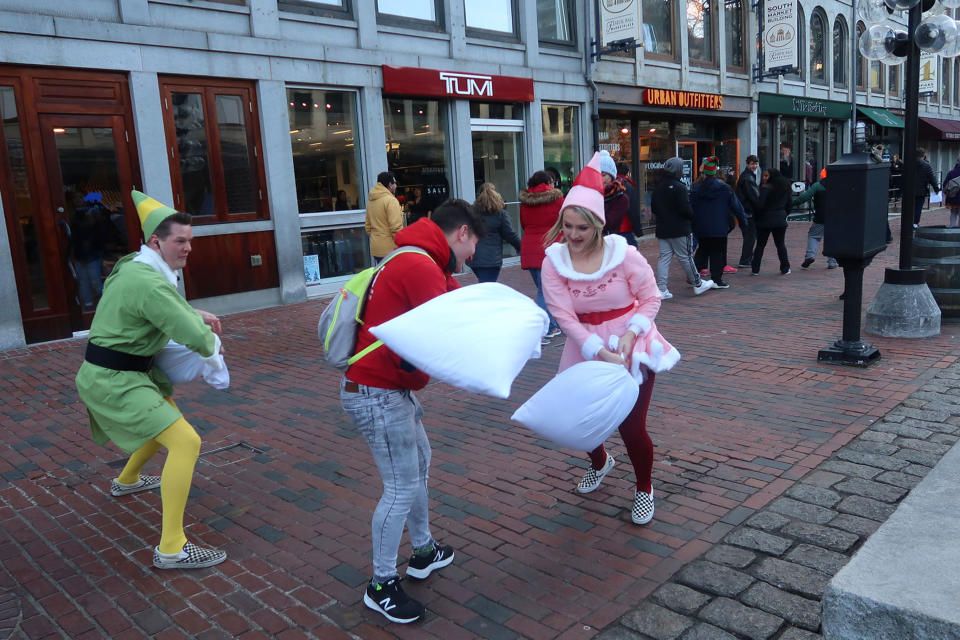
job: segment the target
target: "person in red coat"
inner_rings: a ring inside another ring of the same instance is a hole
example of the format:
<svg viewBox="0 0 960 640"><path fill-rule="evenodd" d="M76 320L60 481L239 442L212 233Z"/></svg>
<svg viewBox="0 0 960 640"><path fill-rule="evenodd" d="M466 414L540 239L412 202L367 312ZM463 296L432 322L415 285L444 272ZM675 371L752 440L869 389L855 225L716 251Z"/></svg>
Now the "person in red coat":
<svg viewBox="0 0 960 640"><path fill-rule="evenodd" d="M545 257L545 234L557 221L564 196L561 190L555 186L553 178L545 171L541 170L534 173L527 181L527 189L519 192L519 199L521 203L520 218L522 232L521 247L521 267L529 272L537 288L536 304L549 314L543 295L541 280L541 266ZM550 326L543 343L548 343L549 339L560 335L560 330L554 318L550 316Z"/></svg>

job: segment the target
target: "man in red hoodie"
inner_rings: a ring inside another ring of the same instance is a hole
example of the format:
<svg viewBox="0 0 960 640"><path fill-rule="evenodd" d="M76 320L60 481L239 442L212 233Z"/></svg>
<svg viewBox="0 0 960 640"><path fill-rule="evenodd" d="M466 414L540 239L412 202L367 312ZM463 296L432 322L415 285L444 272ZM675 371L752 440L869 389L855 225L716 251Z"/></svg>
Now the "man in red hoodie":
<svg viewBox="0 0 960 640"><path fill-rule="evenodd" d="M453 561L453 547L441 545L430 535L427 486L431 449L422 424L422 408L413 392L426 386L430 379L385 346L378 347L350 366L341 382L341 404L367 441L383 482L383 493L372 517L373 577L364 594L364 604L394 622L407 623L420 619L424 612L424 605L404 594L396 568L399 547L405 524L408 528L413 550L405 576L421 580ZM415 247L426 253L408 252L394 256L378 273L370 288L355 351L359 352L377 339L368 330L459 286L451 274L462 270L464 262L472 257L479 238L485 234L485 223L464 200L449 200L434 210L431 218L423 218L398 232L394 238L398 247Z"/></svg>

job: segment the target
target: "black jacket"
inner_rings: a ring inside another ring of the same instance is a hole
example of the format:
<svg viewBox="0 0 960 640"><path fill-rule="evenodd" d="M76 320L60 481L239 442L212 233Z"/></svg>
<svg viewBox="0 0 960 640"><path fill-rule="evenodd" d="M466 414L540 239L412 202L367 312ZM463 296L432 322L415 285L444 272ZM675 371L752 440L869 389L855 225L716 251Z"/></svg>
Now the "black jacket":
<svg viewBox="0 0 960 640"><path fill-rule="evenodd" d="M513 246L519 254L521 247L521 242L519 237L513 229L507 211L503 210L495 213L484 212L482 217L486 228L486 235L479 240L472 260L467 263L470 267L501 267L503 260L503 243L506 242Z"/></svg>
<svg viewBox="0 0 960 640"><path fill-rule="evenodd" d="M656 229L655 234L657 238L669 238L684 237L691 234L691 225L693 214L686 185L671 175L665 175L656 186L651 196L651 210L656 222Z"/></svg>
<svg viewBox="0 0 960 640"><path fill-rule="evenodd" d="M625 178L622 179L629 201L629 206L627 214L629 220L634 234L638 236L643 236L643 221L641 213L639 199L636 188Z"/></svg>
<svg viewBox="0 0 960 640"><path fill-rule="evenodd" d="M787 186L780 195L775 195L773 186L769 182L760 188L760 213L756 218L755 224L757 228L779 228L787 226L787 217L792 201L792 196L789 186L789 182L784 179Z"/></svg>
<svg viewBox="0 0 960 640"><path fill-rule="evenodd" d="M760 210L759 201L759 186L757 182L755 173L745 168L740 175L736 185L736 194L748 216L753 216Z"/></svg>
<svg viewBox="0 0 960 640"><path fill-rule="evenodd" d="M916 178L916 185L915 198L926 197L928 185L936 192L940 192L940 187L936 182L933 170L930 164L924 160L921 159L917 161Z"/></svg>

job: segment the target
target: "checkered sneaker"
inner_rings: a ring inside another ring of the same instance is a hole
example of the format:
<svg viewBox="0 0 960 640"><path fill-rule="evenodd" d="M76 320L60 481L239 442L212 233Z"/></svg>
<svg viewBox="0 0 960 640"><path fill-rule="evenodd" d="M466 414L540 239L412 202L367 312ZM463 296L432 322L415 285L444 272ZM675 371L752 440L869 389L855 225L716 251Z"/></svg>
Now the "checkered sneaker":
<svg viewBox="0 0 960 640"><path fill-rule="evenodd" d="M599 470L595 470L591 467L586 473L577 486L577 491L583 494L589 493L595 490L600 484L603 479L615 465L614 459L607 451L607 457L603 469Z"/></svg>
<svg viewBox="0 0 960 640"><path fill-rule="evenodd" d="M160 569L192 569L209 567L222 563L226 558L226 553L220 550L203 548L188 542L178 556L173 556L160 553L158 547L154 549L153 562L154 567Z"/></svg>
<svg viewBox="0 0 960 640"><path fill-rule="evenodd" d="M640 525L648 523L652 520L654 513L654 503L652 489L650 493L636 491L631 514L633 523Z"/></svg>
<svg viewBox="0 0 960 640"><path fill-rule="evenodd" d="M139 482L132 484L122 484L115 479L111 481L110 490L111 495L116 496L121 496L153 489L160 486L161 480L161 476L141 475Z"/></svg>

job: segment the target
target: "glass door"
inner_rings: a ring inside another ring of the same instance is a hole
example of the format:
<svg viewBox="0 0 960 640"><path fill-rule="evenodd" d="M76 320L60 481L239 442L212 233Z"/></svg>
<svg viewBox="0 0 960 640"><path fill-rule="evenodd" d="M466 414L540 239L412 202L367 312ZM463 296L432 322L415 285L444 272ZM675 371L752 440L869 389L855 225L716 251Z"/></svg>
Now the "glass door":
<svg viewBox="0 0 960 640"><path fill-rule="evenodd" d="M519 207L519 193L526 185L526 169L524 165L523 126L487 123L483 124L474 123L471 128L473 154L475 193L483 182L492 182L503 199L514 229L520 234ZM510 257L518 254L510 245L504 244L504 257Z"/></svg>
<svg viewBox="0 0 960 640"><path fill-rule="evenodd" d="M47 212L51 217L58 255L56 274L65 282L64 301L71 331L88 329L101 294L103 282L118 259L140 244L140 230L130 191L134 187L126 132L122 116L57 116L40 116L41 135L47 174L51 210Z"/></svg>

